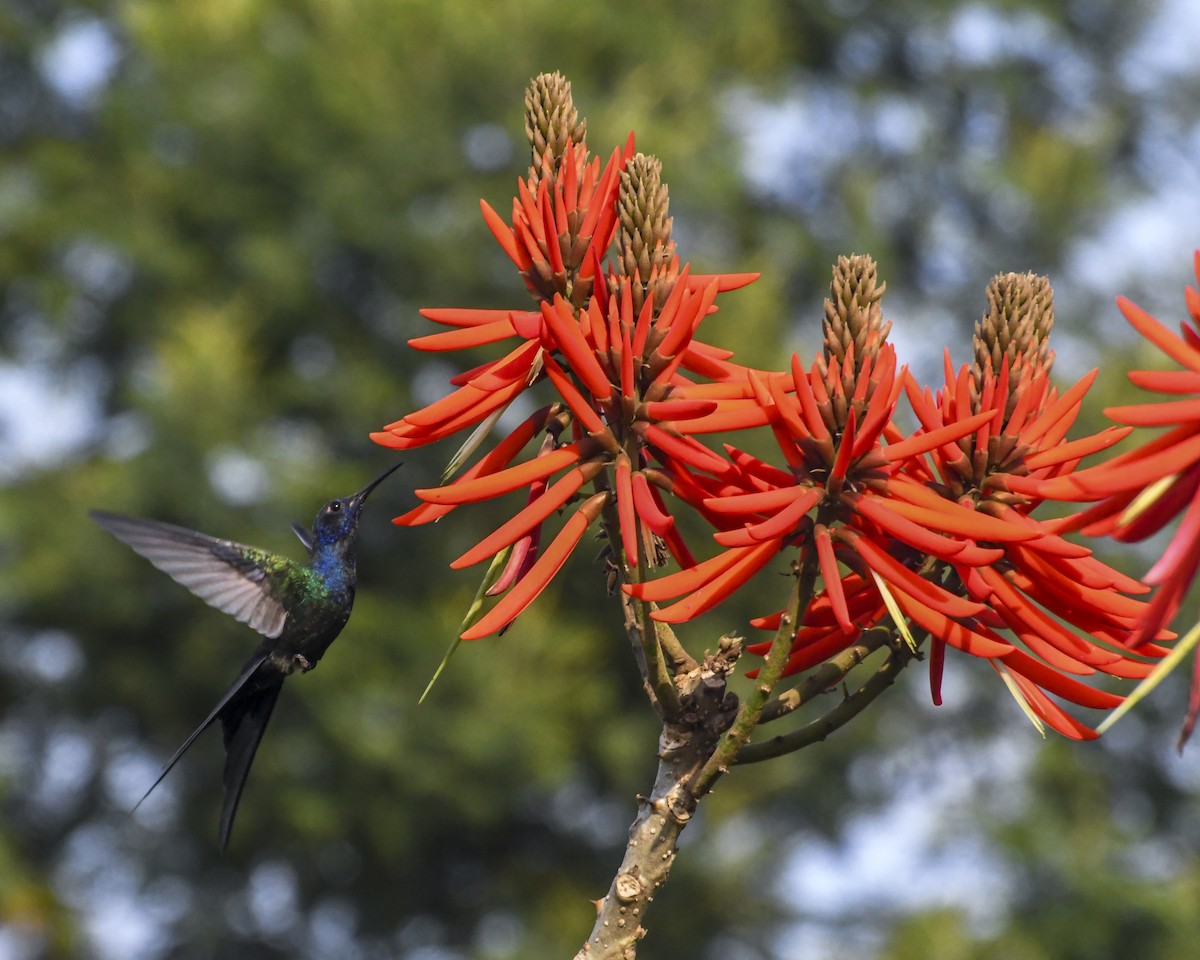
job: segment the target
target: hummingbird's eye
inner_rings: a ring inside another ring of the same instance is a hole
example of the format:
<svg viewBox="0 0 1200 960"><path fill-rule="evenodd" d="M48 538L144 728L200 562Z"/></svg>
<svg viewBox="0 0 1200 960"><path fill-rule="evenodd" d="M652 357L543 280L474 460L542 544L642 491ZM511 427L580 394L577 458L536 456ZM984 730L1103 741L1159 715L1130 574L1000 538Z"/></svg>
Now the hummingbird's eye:
<svg viewBox="0 0 1200 960"><path fill-rule="evenodd" d="M341 504L339 500L331 501L328 508L330 512L335 513L340 512L341 508Z"/></svg>

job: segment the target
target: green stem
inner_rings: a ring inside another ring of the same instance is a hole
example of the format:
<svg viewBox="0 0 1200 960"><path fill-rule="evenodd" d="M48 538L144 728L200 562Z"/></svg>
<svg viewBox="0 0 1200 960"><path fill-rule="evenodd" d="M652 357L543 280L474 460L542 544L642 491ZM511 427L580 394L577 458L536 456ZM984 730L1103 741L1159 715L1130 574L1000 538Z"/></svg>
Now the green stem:
<svg viewBox="0 0 1200 960"><path fill-rule="evenodd" d="M676 674L685 673L697 667L698 663L687 651L682 645L670 625L662 622L652 621L661 649L670 662ZM652 610L658 609L658 605L650 602L647 609Z"/></svg>
<svg viewBox="0 0 1200 960"><path fill-rule="evenodd" d="M894 683L900 671L917 656L904 644L897 644L874 674L837 706L821 717L792 732L759 742L745 745L733 760L738 764L754 763L790 753L824 740L831 734L856 716Z"/></svg>
<svg viewBox="0 0 1200 960"><path fill-rule="evenodd" d="M799 560L794 572L795 580L787 606L751 693L745 700L733 722L723 735L709 759L688 785L690 794L697 800L705 794L716 780L727 771L749 740L784 670L801 617L814 595L818 566L816 552L810 541L801 547Z"/></svg>
<svg viewBox="0 0 1200 960"><path fill-rule="evenodd" d="M665 717L678 716L680 708L678 691L665 661L659 624L650 618L651 605L644 600L632 598L637 612L637 622L655 695L663 708ZM636 561L636 583L645 582L648 573L642 536L635 537L638 545ZM622 569L628 575L628 561ZM668 630L673 640L675 635Z"/></svg>
<svg viewBox="0 0 1200 960"><path fill-rule="evenodd" d="M759 721L759 726L777 720L790 714L840 683L850 672L888 642L889 632L882 628L875 628L863 635L859 643L845 649L809 672L799 686L785 691L766 704Z"/></svg>
<svg viewBox="0 0 1200 960"><path fill-rule="evenodd" d="M658 713L665 719L679 716L680 707L678 691L664 660L660 636L656 623L649 618L649 604L621 592L621 601L627 634L633 647L647 693ZM611 554L624 582L637 583L645 580L645 566L640 547L636 567L631 567L628 562L617 562L616 557L623 557L619 520L614 492L609 483L608 472L604 469L593 481L594 489L610 492L610 497L603 507L602 526ZM671 638L676 648L681 649L672 632Z"/></svg>
<svg viewBox="0 0 1200 960"><path fill-rule="evenodd" d="M624 612L626 633L635 650L646 688L657 710L664 719L678 716L680 705L678 692L668 670L656 632L646 627L656 625L647 617L647 604L622 593L622 607Z"/></svg>

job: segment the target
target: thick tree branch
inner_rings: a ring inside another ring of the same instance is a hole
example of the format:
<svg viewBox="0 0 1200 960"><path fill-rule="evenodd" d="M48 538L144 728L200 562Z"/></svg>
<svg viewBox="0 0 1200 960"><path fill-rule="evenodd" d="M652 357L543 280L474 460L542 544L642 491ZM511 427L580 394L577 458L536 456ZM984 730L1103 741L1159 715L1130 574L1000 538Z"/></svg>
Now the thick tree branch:
<svg viewBox="0 0 1200 960"><path fill-rule="evenodd" d="M631 830L624 857L607 895L599 902L595 928L575 960L629 960L635 955L637 941L646 933L641 922L652 899L666 882L675 858L679 836L690 819L697 802L688 785L709 758L737 712L737 698L726 690L728 677L742 651L741 639L723 637L718 652L678 679L681 712L677 720L665 722L659 744L659 765L653 789L643 800Z"/></svg>

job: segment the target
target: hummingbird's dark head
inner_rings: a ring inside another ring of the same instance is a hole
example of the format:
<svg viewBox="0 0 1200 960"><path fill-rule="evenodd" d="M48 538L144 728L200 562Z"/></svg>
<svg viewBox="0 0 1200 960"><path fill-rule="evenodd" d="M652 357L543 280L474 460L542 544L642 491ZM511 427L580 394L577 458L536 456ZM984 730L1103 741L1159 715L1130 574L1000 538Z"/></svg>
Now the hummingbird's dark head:
<svg viewBox="0 0 1200 960"><path fill-rule="evenodd" d="M327 502L318 513L313 523L316 543L333 543L353 537L356 531L361 510L369 494L388 476L403 464L397 463L361 490L348 497L334 499Z"/></svg>

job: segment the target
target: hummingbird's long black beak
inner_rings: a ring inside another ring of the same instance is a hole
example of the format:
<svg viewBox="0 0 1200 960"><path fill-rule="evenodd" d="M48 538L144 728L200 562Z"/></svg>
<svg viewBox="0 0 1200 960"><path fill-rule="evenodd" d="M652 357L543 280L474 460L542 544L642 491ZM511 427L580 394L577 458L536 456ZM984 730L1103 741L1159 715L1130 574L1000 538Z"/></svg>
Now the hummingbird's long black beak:
<svg viewBox="0 0 1200 960"><path fill-rule="evenodd" d="M358 492L346 499L347 504L352 511L357 512L362 506L369 494L385 479L391 474L401 467L404 463L400 462L388 469L382 474Z"/></svg>

